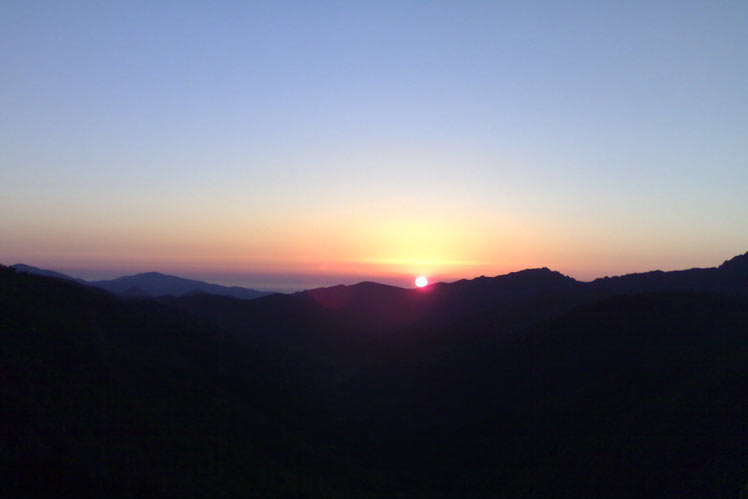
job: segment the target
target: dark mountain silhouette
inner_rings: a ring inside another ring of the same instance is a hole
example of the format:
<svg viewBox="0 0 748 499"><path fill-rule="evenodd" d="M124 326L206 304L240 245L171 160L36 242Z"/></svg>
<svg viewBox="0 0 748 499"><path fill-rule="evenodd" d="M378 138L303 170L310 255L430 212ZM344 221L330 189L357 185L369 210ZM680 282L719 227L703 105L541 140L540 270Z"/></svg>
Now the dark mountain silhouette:
<svg viewBox="0 0 748 499"><path fill-rule="evenodd" d="M183 295L127 300L95 288L0 267L0 405L4 409L0 435L0 493L9 497L34 492L50 495L181 495L290 497L738 497L748 481L748 337L747 254L714 268L637 274L583 283L544 268L407 290L368 282L244 300L187 289ZM140 289L130 287L126 293L142 297Z"/></svg>
<svg viewBox="0 0 748 499"><path fill-rule="evenodd" d="M619 293L648 292L670 289L674 290L709 291L748 296L748 253L727 260L720 267L702 269L698 268L686 270L665 272L657 271L635 274L630 274L616 277L597 279L592 284L602 289L608 289Z"/></svg>
<svg viewBox="0 0 748 499"><path fill-rule="evenodd" d="M585 284L547 269L531 269L491 278L482 277L450 283L436 283L424 288L407 289L370 282L313 289L288 295L273 295L255 300L251 303L198 297L187 297L171 302L194 311L204 311L215 319L240 323L283 315L289 320L326 320L344 325L353 325L360 330L374 330L380 333L386 329L421 323L443 323L499 306L506 306L533 298L564 295L577 292L587 294Z"/></svg>
<svg viewBox="0 0 748 499"><path fill-rule="evenodd" d="M281 316L280 324L310 320L322 320L340 327L352 327L361 332L372 331L379 335L394 328L425 323L438 325L469 317L484 312L497 314L502 312L501 321L513 320L523 327L529 321L542 319L582 304L621 294L667 291L697 291L721 293L748 297L748 254L733 258L716 268L664 272L658 271L597 279L591 282L582 282L546 268L525 270L495 277L481 277L448 283L435 283L424 288L407 289L370 282L313 289L288 295L271 295L249 303L189 296L174 303L212 320L239 325L256 323L264 324Z"/></svg>

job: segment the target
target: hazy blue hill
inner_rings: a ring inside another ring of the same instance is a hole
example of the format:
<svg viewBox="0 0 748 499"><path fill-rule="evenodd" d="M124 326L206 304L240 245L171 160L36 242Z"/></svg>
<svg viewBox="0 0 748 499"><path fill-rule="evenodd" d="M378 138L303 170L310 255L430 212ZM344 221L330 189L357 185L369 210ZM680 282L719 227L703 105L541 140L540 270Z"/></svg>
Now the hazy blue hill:
<svg viewBox="0 0 748 499"><path fill-rule="evenodd" d="M19 263L10 267L20 272L49 277L74 281L79 282L84 282L83 280L74 278L65 274L51 270L43 269Z"/></svg>
<svg viewBox="0 0 748 499"><path fill-rule="evenodd" d="M147 295L154 296L183 296L197 291L205 293L244 299L255 299L271 293L240 287L231 287L208 283L155 272L149 272L129 276L125 276L110 280L90 281L90 285L100 287L116 294L122 294L131 290L136 289Z"/></svg>
<svg viewBox="0 0 748 499"><path fill-rule="evenodd" d="M235 286L225 286L203 282L155 272L151 272L121 277L110 280L88 281L76 278L51 270L43 269L23 264L15 264L10 267L20 272L49 277L74 281L79 283L102 288L121 296L132 298L139 298L151 296L182 296L197 293L213 294L249 300L272 294L273 293Z"/></svg>

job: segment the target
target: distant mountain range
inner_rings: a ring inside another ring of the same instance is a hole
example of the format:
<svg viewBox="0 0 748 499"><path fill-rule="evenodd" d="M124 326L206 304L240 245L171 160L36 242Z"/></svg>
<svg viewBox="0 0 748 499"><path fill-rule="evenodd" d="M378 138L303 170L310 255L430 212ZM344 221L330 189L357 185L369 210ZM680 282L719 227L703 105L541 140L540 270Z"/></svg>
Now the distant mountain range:
<svg viewBox="0 0 748 499"><path fill-rule="evenodd" d="M315 304L320 307L356 315L358 320L367 314L375 323L382 319L396 323L412 323L424 318L442 318L469 314L500 303L510 303L540 294L568 295L585 294L594 296L651 292L670 290L714 292L748 296L748 252L726 261L718 267L670 271L655 271L600 278L590 282L579 281L547 268L529 269L498 276L459 280L451 283L435 283L422 289L410 289L370 282L311 289L288 295L291 302ZM123 297L152 297L171 296L180 297L199 294L208 294L250 300L276 294L237 286L230 287L153 272L141 273L109 280L85 281L54 271L21 264L11 265L17 271L68 280L102 288Z"/></svg>
<svg viewBox="0 0 748 499"><path fill-rule="evenodd" d="M272 293L247 288L234 286L230 287L153 272L144 273L116 278L111 280L88 281L74 278L65 274L50 270L43 269L23 264L16 264L11 267L18 271L43 276L74 281L83 284L101 288L121 296L135 298L141 297L182 296L196 294L209 294L242 299L253 299L268 295Z"/></svg>

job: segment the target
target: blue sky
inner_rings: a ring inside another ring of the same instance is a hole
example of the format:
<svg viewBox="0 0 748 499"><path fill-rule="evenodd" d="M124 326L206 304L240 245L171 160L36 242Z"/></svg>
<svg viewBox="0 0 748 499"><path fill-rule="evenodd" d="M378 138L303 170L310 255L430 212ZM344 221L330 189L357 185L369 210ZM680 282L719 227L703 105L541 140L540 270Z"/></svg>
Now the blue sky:
<svg viewBox="0 0 748 499"><path fill-rule="evenodd" d="M0 10L0 233L0 260L88 272L165 270L246 284L296 274L320 284L345 276L398 282L418 272L457 278L547 265L580 278L638 270L714 265L748 247L748 2L25 2L4 2Z"/></svg>

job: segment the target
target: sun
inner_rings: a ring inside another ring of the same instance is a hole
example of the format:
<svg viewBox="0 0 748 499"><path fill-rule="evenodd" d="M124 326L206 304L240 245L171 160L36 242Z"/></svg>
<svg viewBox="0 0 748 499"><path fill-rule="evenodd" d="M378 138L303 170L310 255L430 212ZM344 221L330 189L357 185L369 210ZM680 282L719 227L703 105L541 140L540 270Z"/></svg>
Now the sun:
<svg viewBox="0 0 748 499"><path fill-rule="evenodd" d="M424 276L420 276L415 279L415 285L418 287L424 287L428 285L428 281L426 277Z"/></svg>

